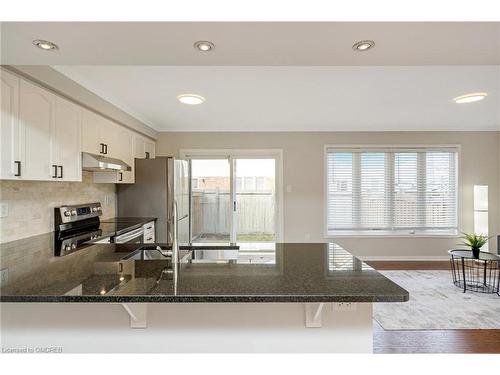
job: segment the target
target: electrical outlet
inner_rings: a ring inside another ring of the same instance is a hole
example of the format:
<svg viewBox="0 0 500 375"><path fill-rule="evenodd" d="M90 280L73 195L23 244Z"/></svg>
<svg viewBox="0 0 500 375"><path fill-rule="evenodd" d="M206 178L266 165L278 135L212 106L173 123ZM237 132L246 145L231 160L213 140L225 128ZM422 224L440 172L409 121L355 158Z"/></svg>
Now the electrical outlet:
<svg viewBox="0 0 500 375"><path fill-rule="evenodd" d="M332 303L332 311L335 312L355 312L356 310L356 305L355 303L347 302L339 302L337 303Z"/></svg>
<svg viewBox="0 0 500 375"><path fill-rule="evenodd" d="M3 285L7 284L8 280L8 268L3 268L5 269L0 270L0 286Z"/></svg>
<svg viewBox="0 0 500 375"><path fill-rule="evenodd" d="M292 191L292 185L287 185L286 188L287 193L291 193Z"/></svg>
<svg viewBox="0 0 500 375"><path fill-rule="evenodd" d="M306 241L309 241L310 239L310 234L308 233L306 233L305 236L304 235Z"/></svg>
<svg viewBox="0 0 500 375"><path fill-rule="evenodd" d="M7 218L9 214L8 203L4 202L1 202L0 205L0 218Z"/></svg>

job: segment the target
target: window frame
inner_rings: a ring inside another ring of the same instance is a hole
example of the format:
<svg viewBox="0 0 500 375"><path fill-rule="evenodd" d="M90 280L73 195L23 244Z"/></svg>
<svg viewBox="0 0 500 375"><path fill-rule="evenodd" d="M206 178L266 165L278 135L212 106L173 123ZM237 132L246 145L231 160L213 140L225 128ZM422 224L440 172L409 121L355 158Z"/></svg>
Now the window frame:
<svg viewBox="0 0 500 375"><path fill-rule="evenodd" d="M461 144L324 144L323 167L323 186L324 190L323 205L323 220L324 236L326 239L345 238L354 238L356 237L367 238L457 238L462 230L462 175L461 170L462 166L461 159ZM442 231L444 233L435 232L397 233L400 231L376 230L349 230L332 232L328 230L328 154L330 150L350 152L369 151L380 152L389 150L396 152L399 150L409 151L414 149L416 152L426 150L455 149L457 156L457 166L456 170L457 176L457 231L454 233Z"/></svg>

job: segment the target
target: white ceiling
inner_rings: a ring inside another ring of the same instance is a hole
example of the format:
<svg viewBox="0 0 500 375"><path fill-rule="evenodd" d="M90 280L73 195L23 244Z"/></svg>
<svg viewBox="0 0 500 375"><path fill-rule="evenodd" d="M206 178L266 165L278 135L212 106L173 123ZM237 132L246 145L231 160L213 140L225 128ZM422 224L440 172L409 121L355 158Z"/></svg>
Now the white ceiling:
<svg viewBox="0 0 500 375"><path fill-rule="evenodd" d="M344 66L371 65L500 65L500 23L460 22L422 22L418 23L386 22L216 22L38 22L3 22L1 32L1 63L12 65L177 65L181 66L212 65L274 66L289 65L319 66L340 65ZM52 53L36 49L32 44L33 39L46 39L59 45L60 50ZM373 39L376 43L375 49L364 53L355 53L351 47L353 43L364 39ZM210 40L216 44L215 51L205 54L195 51L193 43L199 40Z"/></svg>
<svg viewBox="0 0 500 375"><path fill-rule="evenodd" d="M355 131L470 130L498 130L500 122L499 102L500 66L480 66L360 67L274 67L214 66L210 67L140 66L54 66L57 70L159 131ZM489 94L484 101L457 106L452 100L455 96L483 90ZM175 97L182 93L195 93L206 97L206 102L197 106L182 105Z"/></svg>
<svg viewBox="0 0 500 375"><path fill-rule="evenodd" d="M446 22L437 23L337 22L281 22L211 22L101 22L15 22L1 24L1 63L11 65L51 65L72 79L159 131L203 131L410 130L484 130L499 129L500 45L500 23ZM472 91L486 91L489 95L485 101L459 106L450 99ZM206 97L206 102L199 106L181 105L175 98L180 93L196 93ZM362 53L354 52L351 47L354 41L372 38L376 43L375 49ZM60 50L53 52L43 51L32 46L32 39L47 39L59 45ZM196 40L210 40L216 44L215 51L201 54L192 47Z"/></svg>

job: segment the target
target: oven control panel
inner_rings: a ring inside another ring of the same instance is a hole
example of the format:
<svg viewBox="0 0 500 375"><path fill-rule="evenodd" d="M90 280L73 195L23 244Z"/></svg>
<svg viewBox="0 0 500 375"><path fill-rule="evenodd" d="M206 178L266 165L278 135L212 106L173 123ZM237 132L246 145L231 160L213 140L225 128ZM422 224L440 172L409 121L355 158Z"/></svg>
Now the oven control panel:
<svg viewBox="0 0 500 375"><path fill-rule="evenodd" d="M100 216L102 213L102 208L101 203L97 202L95 203L83 204L81 205L63 206L56 208L56 212L58 212L58 216L56 213L56 222L58 221L61 223L68 223L83 220L88 218Z"/></svg>
<svg viewBox="0 0 500 375"><path fill-rule="evenodd" d="M76 251L83 247L87 246L92 243L101 238L102 234L102 230L93 231L79 235L60 239L56 237L55 250L55 256L63 256L71 253Z"/></svg>

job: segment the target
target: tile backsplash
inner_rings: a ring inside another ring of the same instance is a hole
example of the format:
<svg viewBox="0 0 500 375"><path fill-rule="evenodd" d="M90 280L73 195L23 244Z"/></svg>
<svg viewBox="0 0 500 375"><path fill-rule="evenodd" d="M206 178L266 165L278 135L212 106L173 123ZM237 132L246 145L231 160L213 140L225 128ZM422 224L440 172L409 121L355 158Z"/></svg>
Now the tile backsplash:
<svg viewBox="0 0 500 375"><path fill-rule="evenodd" d="M0 217L0 243L3 243L53 231L54 221L54 208L66 204L79 204L99 201L103 206L103 213L102 218L114 217L116 212L116 189L114 184L99 184L93 183L92 172L83 171L82 182L11 181L7 180L0 181L0 201L3 207L3 211L8 211L8 217Z"/></svg>

